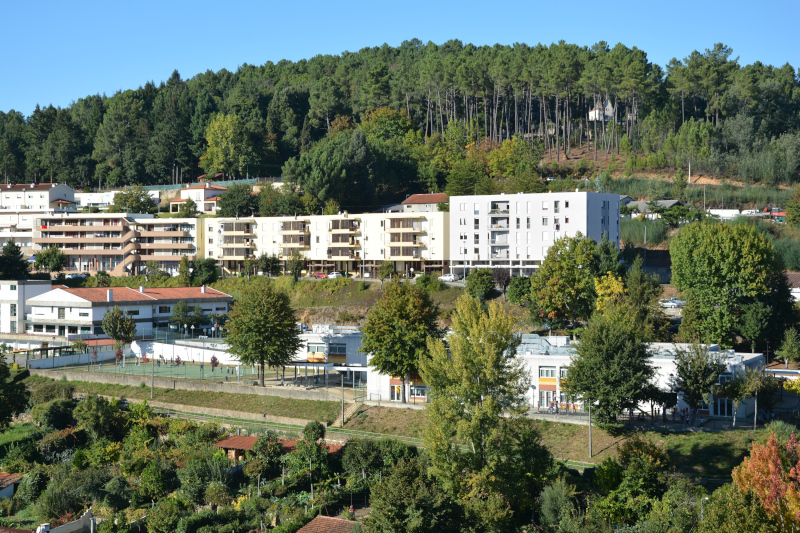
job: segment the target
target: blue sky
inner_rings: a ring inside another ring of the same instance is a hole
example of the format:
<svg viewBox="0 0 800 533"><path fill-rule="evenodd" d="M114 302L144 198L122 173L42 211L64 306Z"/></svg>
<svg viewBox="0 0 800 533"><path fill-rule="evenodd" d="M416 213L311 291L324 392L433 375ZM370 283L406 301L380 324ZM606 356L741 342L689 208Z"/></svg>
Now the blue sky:
<svg viewBox="0 0 800 533"><path fill-rule="evenodd" d="M205 70L236 69L239 64L298 59L387 44L395 45L412 38L440 43L453 38L476 44L550 43L561 40L587 46L603 39L613 45L618 42L645 50L650 60L664 66L672 57L685 58L693 49L704 50L719 41L731 46L743 65L757 60L778 66L788 62L800 68L800 34L797 30L800 5L797 0L733 1L615 2L610 5L598 1L544 2L537 0L500 2L408 0L404 2L357 1L351 2L309 1L198 1L76 2L51 1L35 2L4 0L0 4L0 18L4 19L0 48L0 110L16 109L30 115L36 104L66 106L78 98L95 93L113 94L118 89L135 88L150 80L160 83L177 68L185 79Z"/></svg>

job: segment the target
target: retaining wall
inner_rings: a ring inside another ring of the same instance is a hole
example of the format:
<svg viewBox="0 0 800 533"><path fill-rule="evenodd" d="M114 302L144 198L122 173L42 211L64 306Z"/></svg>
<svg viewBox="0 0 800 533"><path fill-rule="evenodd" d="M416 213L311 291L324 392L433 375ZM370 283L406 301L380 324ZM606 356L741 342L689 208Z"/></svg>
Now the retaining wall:
<svg viewBox="0 0 800 533"><path fill-rule="evenodd" d="M233 410L202 407L179 404L147 400L149 406L164 408L190 413L209 416L224 417L248 420L264 423L283 424L301 426L305 426L310 420L304 419L266 415L258 413L252 413ZM326 428L327 422L321 422Z"/></svg>
<svg viewBox="0 0 800 533"><path fill-rule="evenodd" d="M71 366L85 364L115 360L115 351L106 351L98 352L96 360L91 359L94 353L87 353L64 356L58 356L46 358L32 359L27 359L27 367L31 369L44 369Z"/></svg>
<svg viewBox="0 0 800 533"><path fill-rule="evenodd" d="M262 387L253 385L249 386L231 383L211 383L187 380L176 380L160 377L155 377L154 386L159 388L179 390L221 392L240 394L250 394L308 400L333 401L341 401L341 396L338 389L332 389L330 393L323 390L307 390L295 387ZM30 369L31 375L38 375L58 380L65 376L68 381L82 381L96 383L118 384L132 386L138 386L142 383L149 385L151 380L150 376L117 375L97 372L80 372L56 369Z"/></svg>

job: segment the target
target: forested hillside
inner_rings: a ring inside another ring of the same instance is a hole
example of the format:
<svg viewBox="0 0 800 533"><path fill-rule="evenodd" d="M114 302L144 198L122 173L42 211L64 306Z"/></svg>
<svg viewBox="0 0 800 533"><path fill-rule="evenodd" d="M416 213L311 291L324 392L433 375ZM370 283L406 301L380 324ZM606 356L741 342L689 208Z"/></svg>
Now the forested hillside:
<svg viewBox="0 0 800 533"><path fill-rule="evenodd" d="M16 111L0 112L0 170L5 181L61 181L78 188L186 182L205 171L237 176L282 176L322 203L333 197L344 207L376 205L422 191L474 192L536 190L539 175L585 175L600 167L671 173L677 168L697 170L724 177L770 185L797 182L800 163L800 86L796 69L790 65L739 64L731 49L721 44L663 67L649 62L645 51L618 44L612 47L603 42L587 47L561 42L550 46L515 44L477 47L454 40L440 45L412 40L393 48L389 45L304 60L241 66L237 71L208 71L183 81L177 70L160 86L149 82L135 90L80 98L67 108L39 107L28 117ZM589 111L607 104L612 120L590 122ZM546 155L545 170L538 165L543 150Z"/></svg>

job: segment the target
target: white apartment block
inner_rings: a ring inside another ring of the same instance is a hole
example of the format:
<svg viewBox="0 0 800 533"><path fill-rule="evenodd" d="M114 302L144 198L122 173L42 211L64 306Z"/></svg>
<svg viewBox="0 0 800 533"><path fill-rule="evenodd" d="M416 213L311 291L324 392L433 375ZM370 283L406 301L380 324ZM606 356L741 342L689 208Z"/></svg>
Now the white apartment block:
<svg viewBox="0 0 800 533"><path fill-rule="evenodd" d="M90 214L63 213L37 216L34 221L33 252L56 245L68 256L67 272L88 272L93 274L101 270L107 271L113 276L124 276L144 273L147 261L156 261L160 268L172 274L176 273L182 256L186 255L191 262L198 256L198 219L158 219L149 214L103 213Z"/></svg>
<svg viewBox="0 0 800 533"><path fill-rule="evenodd" d="M305 259L308 271L362 273L367 277L374 277L377 267L384 261L393 261L396 271L405 273L433 271L440 271L446 268L449 257L449 220L447 213L437 212L348 214L344 212L337 215L322 215L279 217L227 218L205 219L203 223L205 257L217 258L225 272L241 271L244 258L248 256L258 257L262 254L275 255L286 262L295 250Z"/></svg>
<svg viewBox="0 0 800 533"><path fill-rule="evenodd" d="M0 248L10 241L18 245L26 256L30 256L33 251L33 226L37 216L46 215L52 215L58 213L69 213L75 211L70 209L46 210L21 209L12 211L0 211Z"/></svg>
<svg viewBox="0 0 800 533"><path fill-rule="evenodd" d="M116 306L126 314L133 317L136 323L136 335L151 335L155 325L166 325L172 315L174 305L183 300L191 307L199 305L204 315L227 313L233 300L230 295L204 287L142 288L137 289L125 287L101 288L59 288L28 298L27 305L31 310L25 314L25 333L31 336L54 336L73 339L78 337L103 336L102 321L106 312Z"/></svg>
<svg viewBox="0 0 800 533"><path fill-rule="evenodd" d="M0 210L33 210L64 209L68 206L75 206L75 191L69 186L62 184L38 184L31 183L27 184L14 184L0 185Z"/></svg>
<svg viewBox="0 0 800 533"><path fill-rule="evenodd" d="M108 191L87 193L83 192L75 193L75 201L78 208L86 208L95 207L101 210L107 210L114 202L114 198L120 190L110 190ZM160 192L157 190L154 191L148 190L148 194L155 204L158 204L160 200Z"/></svg>
<svg viewBox="0 0 800 533"><path fill-rule="evenodd" d="M609 240L619 245L619 195L581 192L464 196L450 196L450 249L451 271L461 274L475 268L507 268L515 275L531 275L543 261L550 247L557 238L575 236L578 232L597 241L606 233Z"/></svg>

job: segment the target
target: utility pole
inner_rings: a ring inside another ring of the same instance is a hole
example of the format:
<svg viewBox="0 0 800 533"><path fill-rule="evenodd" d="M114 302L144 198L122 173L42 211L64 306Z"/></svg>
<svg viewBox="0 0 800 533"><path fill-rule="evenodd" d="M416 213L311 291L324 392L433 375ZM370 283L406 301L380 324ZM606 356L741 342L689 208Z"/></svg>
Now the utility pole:
<svg viewBox="0 0 800 533"><path fill-rule="evenodd" d="M151 360L152 369L151 372L151 401L154 397L154 369L155 365L154 356Z"/></svg>
<svg viewBox="0 0 800 533"><path fill-rule="evenodd" d="M590 460L593 456L592 443L592 434L591 413L591 400L589 403L589 410L588 408L589 416L589 456Z"/></svg>
<svg viewBox="0 0 800 533"><path fill-rule="evenodd" d="M344 425L345 420L344 419L345 415L344 398L344 376L342 375L340 379L341 383L341 395L342 393L341 400L341 408L342 418L341 427L345 426Z"/></svg>

